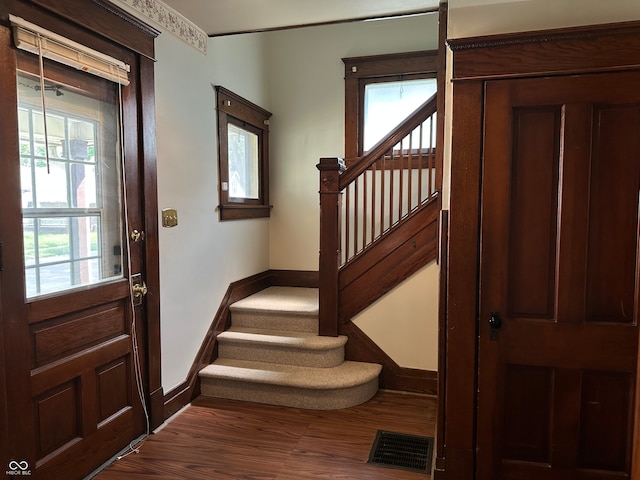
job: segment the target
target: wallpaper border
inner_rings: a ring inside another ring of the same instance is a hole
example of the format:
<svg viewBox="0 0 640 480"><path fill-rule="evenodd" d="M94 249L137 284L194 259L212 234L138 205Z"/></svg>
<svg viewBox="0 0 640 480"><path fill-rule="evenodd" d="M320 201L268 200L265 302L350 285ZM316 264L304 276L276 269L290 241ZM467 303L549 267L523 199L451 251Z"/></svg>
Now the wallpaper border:
<svg viewBox="0 0 640 480"><path fill-rule="evenodd" d="M163 28L202 53L206 55L207 51L208 35L200 28L192 22L169 6L159 0L111 0L115 3L120 3L142 16L145 20L149 20L155 24Z"/></svg>

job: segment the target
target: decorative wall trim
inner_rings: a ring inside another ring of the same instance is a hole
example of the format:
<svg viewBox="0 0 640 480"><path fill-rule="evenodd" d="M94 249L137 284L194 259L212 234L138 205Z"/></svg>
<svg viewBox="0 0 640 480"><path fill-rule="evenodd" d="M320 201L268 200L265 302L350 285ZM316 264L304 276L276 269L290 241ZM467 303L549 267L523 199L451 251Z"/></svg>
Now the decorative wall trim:
<svg viewBox="0 0 640 480"><path fill-rule="evenodd" d="M550 29L535 31L509 33L474 37L448 39L447 43L454 51L485 48L492 48L506 46L513 46L529 44L536 44L553 41L579 40L612 35L632 35L640 33L640 22L635 21L617 23Z"/></svg>
<svg viewBox="0 0 640 480"><path fill-rule="evenodd" d="M158 36L160 32L158 30L144 22L139 18L135 16L108 0L90 0L94 3L137 28L141 30L154 38Z"/></svg>
<svg viewBox="0 0 640 480"><path fill-rule="evenodd" d="M453 52L454 59L452 76L454 81L471 81L481 79L511 78L525 76L564 75L578 73L595 73L613 70L636 69L640 66L640 21L576 27L530 32L504 34L479 37L452 39L447 41Z"/></svg>
<svg viewBox="0 0 640 480"><path fill-rule="evenodd" d="M147 20L163 28L206 55L207 51L208 36L204 31L178 12L159 0L111 0L112 2L123 4L142 16Z"/></svg>

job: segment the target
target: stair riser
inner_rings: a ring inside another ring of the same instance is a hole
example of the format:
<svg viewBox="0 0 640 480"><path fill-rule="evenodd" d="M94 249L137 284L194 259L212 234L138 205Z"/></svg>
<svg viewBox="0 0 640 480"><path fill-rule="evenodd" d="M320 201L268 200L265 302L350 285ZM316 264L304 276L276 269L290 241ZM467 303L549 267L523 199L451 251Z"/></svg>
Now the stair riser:
<svg viewBox="0 0 640 480"><path fill-rule="evenodd" d="M364 403L373 397L378 389L378 379L376 378L366 383L345 389L325 389L319 390L241 382L232 380L201 378L201 391L203 395L229 399L315 410L331 410L351 407Z"/></svg>
<svg viewBox="0 0 640 480"><path fill-rule="evenodd" d="M217 336L218 359L200 371L201 393L206 396L308 409L327 410L346 408L364 403L376 394L381 366L375 364L344 361L344 347L347 337L318 337L318 312L317 289L300 289L280 287L271 288L238 302L231 307L231 328Z"/></svg>
<svg viewBox="0 0 640 480"><path fill-rule="evenodd" d="M219 358L224 358L242 360L249 360L281 364L326 368L338 366L344 361L344 347L332 349L318 350L304 350L278 347L271 345L264 345L245 343L240 344L234 343L221 342L219 345Z"/></svg>
<svg viewBox="0 0 640 480"><path fill-rule="evenodd" d="M281 330L295 332L318 333L318 320L317 316L276 313L275 314L258 312L232 311L231 320L232 325L236 327L247 328L255 328L275 330Z"/></svg>

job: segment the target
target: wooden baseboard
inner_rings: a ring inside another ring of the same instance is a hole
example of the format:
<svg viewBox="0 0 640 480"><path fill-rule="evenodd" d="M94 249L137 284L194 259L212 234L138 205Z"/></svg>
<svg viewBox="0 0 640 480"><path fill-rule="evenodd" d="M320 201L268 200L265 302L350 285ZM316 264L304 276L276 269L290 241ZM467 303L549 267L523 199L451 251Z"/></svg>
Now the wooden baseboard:
<svg viewBox="0 0 640 480"><path fill-rule="evenodd" d="M446 458L436 458L436 462L435 479L440 480L448 478L455 479L472 479L476 478L475 473L475 449L467 449L448 447L447 449Z"/></svg>
<svg viewBox="0 0 640 480"><path fill-rule="evenodd" d="M297 287L318 288L319 284L319 275L318 271L302 271L280 270L269 270L272 276L272 286L288 286Z"/></svg>
<svg viewBox="0 0 640 480"><path fill-rule="evenodd" d="M432 473L433 480L446 480L446 474L445 470L441 470L436 467L433 471L433 475Z"/></svg>
<svg viewBox="0 0 640 480"><path fill-rule="evenodd" d="M164 398L164 409L165 421L179 411L184 406L191 402L193 393L193 389L187 380L167 393Z"/></svg>
<svg viewBox="0 0 640 480"><path fill-rule="evenodd" d="M340 333L346 335L349 339L345 348L345 355L348 360L378 363L382 365L382 372L380 376L380 388L433 395L437 395L438 373L433 371L413 369L400 366L353 323L350 322L342 325Z"/></svg>
<svg viewBox="0 0 640 480"><path fill-rule="evenodd" d="M318 272L309 271L269 270L230 284L198 352L185 381L168 392L164 397L164 419L168 418L174 414L200 394L199 371L211 362L217 356L217 335L227 328L230 320L229 306L239 300L271 286L289 286L314 288L318 286ZM384 365L380 380L380 387L386 389L436 395L438 378L437 372L401 367L374 343L368 336L352 323L347 323L343 333L349 337L345 354L348 360L376 362Z"/></svg>
<svg viewBox="0 0 640 480"><path fill-rule="evenodd" d="M392 372L393 376L384 388L395 390L419 393L436 396L437 392L438 372L434 371L401 367L396 365L390 368Z"/></svg>
<svg viewBox="0 0 640 480"><path fill-rule="evenodd" d="M240 300L271 286L318 287L318 272L307 271L268 270L230 284L212 321L185 381L167 393L164 397L164 419L168 418L174 414L200 394L200 384L198 374L200 370L209 364L217 355L217 335L228 328L230 319L229 310L230 305Z"/></svg>
<svg viewBox="0 0 640 480"><path fill-rule="evenodd" d="M163 423L165 419L164 396L163 389L159 388L150 394L149 427L152 431Z"/></svg>

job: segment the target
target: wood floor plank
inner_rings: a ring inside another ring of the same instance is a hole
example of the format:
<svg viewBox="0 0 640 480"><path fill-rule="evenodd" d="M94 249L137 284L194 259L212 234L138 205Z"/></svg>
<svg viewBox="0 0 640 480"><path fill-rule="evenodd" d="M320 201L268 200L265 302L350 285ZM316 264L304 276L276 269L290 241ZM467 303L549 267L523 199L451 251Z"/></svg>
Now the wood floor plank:
<svg viewBox="0 0 640 480"><path fill-rule="evenodd" d="M430 475L367 464L369 453L378 429L434 437L437 400L432 397L381 391L369 402L355 407L334 411L314 411L202 397L198 398L157 433L148 438L137 453L115 462L97 475L95 480L137 480L158 479L175 480L304 480L308 479L377 480L430 480Z"/></svg>
<svg viewBox="0 0 640 480"><path fill-rule="evenodd" d="M339 460L324 459L317 461L310 461L306 456L292 455L291 459L276 478L276 480L370 480L429 480L431 477L422 473L413 472L363 463L349 464Z"/></svg>

